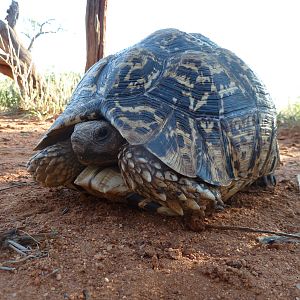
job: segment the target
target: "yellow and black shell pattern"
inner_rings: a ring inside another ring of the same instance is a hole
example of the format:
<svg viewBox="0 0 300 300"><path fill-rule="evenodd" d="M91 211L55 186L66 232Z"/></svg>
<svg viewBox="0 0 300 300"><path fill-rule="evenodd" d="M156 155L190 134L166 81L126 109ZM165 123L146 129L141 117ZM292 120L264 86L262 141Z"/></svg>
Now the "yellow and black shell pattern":
<svg viewBox="0 0 300 300"><path fill-rule="evenodd" d="M279 157L276 136L276 117L274 105L264 86L250 68L233 53L220 47L200 34L190 34L174 29L166 29L155 32L137 44L114 55L109 56L96 63L84 76L74 93L70 102L65 111L55 122L36 149L40 149L61 139L72 131L72 125L90 119L106 118L130 144L143 146L169 167L184 176L198 178L210 184L221 186L227 186L239 179L252 181L258 177L272 173L278 163Z"/></svg>

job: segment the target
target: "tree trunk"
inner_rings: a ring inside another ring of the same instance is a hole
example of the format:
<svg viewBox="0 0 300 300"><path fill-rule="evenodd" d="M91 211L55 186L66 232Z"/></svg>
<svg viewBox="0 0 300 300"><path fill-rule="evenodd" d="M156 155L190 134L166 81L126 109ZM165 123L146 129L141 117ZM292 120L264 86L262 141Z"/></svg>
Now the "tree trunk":
<svg viewBox="0 0 300 300"><path fill-rule="evenodd" d="M104 56L105 33L106 31L106 20L107 0L87 0L86 11L86 39L87 57L85 71L87 71L90 67Z"/></svg>
<svg viewBox="0 0 300 300"><path fill-rule="evenodd" d="M14 75L19 80L23 79L21 77L25 75L26 77L33 76L35 83L40 80L33 63L31 55L29 51L22 45L17 36L14 30L5 23L0 20L0 48L3 52L0 52L0 72L14 79Z"/></svg>
<svg viewBox="0 0 300 300"><path fill-rule="evenodd" d="M13 28L6 23L0 20L0 73L1 73L15 80L19 87L22 97L31 98L31 101L38 98L46 88L45 84L41 76L37 72L30 53L22 44ZM12 7L15 2L14 0L8 11L8 15L6 18L14 27L18 16L18 6ZM25 109L27 107L21 107Z"/></svg>
<svg viewBox="0 0 300 300"><path fill-rule="evenodd" d="M5 19L6 19L9 26L14 30L19 16L19 6L17 1L12 0L12 2L8 10L7 11L7 15Z"/></svg>

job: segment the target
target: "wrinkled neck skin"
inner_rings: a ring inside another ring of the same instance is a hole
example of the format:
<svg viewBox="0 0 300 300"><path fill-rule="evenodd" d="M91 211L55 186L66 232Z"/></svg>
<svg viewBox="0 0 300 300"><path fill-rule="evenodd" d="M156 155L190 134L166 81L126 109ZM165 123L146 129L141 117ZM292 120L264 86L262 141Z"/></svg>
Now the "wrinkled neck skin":
<svg viewBox="0 0 300 300"><path fill-rule="evenodd" d="M80 123L75 125L73 134L71 135L71 139L72 147L80 163L84 165L95 165L103 167L117 165L118 159L118 154L121 147L127 142L114 127L108 122L104 120L96 120Z"/></svg>

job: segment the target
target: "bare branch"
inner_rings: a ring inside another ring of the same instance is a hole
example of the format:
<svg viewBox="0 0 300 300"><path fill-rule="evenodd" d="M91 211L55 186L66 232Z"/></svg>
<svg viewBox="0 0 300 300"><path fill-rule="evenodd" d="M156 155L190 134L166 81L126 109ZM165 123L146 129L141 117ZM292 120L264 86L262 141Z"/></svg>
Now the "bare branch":
<svg viewBox="0 0 300 300"><path fill-rule="evenodd" d="M47 31L43 29L45 25L52 25L52 22L56 20L54 19L49 19L41 23L36 22L35 24L39 27L38 31L33 35L35 36L30 36L29 34L25 34L30 40L29 46L28 46L27 50L30 51L31 51L32 48L34 43L39 36L47 34L54 34L58 32L63 30L60 26L55 30L49 30Z"/></svg>
<svg viewBox="0 0 300 300"><path fill-rule="evenodd" d="M28 33L24 32L20 32L27 37L29 39L31 39L31 37Z"/></svg>
<svg viewBox="0 0 300 300"><path fill-rule="evenodd" d="M40 27L40 31L42 31L43 27L44 26L48 24L51 25L51 22L56 20L52 18L53 19L49 19L40 24L39 22L38 24Z"/></svg>

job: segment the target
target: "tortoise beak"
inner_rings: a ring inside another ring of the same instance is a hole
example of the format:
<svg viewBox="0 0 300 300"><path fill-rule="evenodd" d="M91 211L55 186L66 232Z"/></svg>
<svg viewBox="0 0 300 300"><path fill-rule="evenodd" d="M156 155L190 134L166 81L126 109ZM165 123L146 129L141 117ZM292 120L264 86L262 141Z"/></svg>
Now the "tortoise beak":
<svg viewBox="0 0 300 300"><path fill-rule="evenodd" d="M87 165L92 165L102 167L106 167L117 166L118 162L117 157L112 156L108 154L102 154L101 156L92 154L89 150L85 149L82 152L76 145L76 149L75 146L73 149L77 157L79 162L84 165L89 166Z"/></svg>

